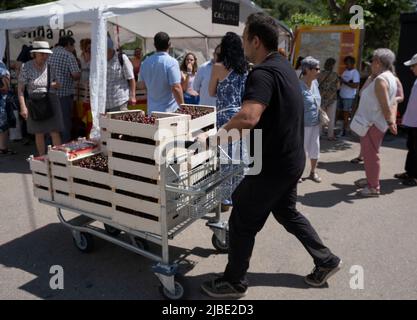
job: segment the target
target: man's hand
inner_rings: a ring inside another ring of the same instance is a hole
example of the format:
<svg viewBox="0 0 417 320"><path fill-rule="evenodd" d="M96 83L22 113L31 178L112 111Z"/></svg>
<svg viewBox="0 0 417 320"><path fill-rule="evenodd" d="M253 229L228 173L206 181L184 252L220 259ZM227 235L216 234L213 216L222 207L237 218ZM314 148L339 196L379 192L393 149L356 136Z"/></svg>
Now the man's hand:
<svg viewBox="0 0 417 320"><path fill-rule="evenodd" d="M51 88L56 89L60 89L61 88L61 84L57 82L51 82Z"/></svg>
<svg viewBox="0 0 417 320"><path fill-rule="evenodd" d="M128 102L129 105L136 105L137 103L136 97L130 97L129 101Z"/></svg>
<svg viewBox="0 0 417 320"><path fill-rule="evenodd" d="M23 120L27 120L28 116L28 111L26 107L27 106L23 106L20 111L20 115L25 119Z"/></svg>

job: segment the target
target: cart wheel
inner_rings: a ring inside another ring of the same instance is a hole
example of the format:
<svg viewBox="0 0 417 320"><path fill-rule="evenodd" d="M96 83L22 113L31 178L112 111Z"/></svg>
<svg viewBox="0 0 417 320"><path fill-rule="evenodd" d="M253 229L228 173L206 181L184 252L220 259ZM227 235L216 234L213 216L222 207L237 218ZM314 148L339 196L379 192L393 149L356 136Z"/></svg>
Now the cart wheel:
<svg viewBox="0 0 417 320"><path fill-rule="evenodd" d="M117 237L121 232L122 231L118 229L106 224L104 224L104 227L107 233L112 236Z"/></svg>
<svg viewBox="0 0 417 320"><path fill-rule="evenodd" d="M226 231L226 243L224 244L217 238L216 234L213 233L212 238L212 244L216 250L217 249L220 253L228 253L229 247L229 233L230 232Z"/></svg>
<svg viewBox="0 0 417 320"><path fill-rule="evenodd" d="M135 241L137 246L138 246L139 249L148 251L149 249L149 245L148 241L145 240L141 238L137 237L135 237Z"/></svg>
<svg viewBox="0 0 417 320"><path fill-rule="evenodd" d="M184 291L185 293L183 286L177 281L175 281L175 294L170 293L166 288L161 285L160 286L159 288L161 293L166 299L171 300L180 300L184 295Z"/></svg>
<svg viewBox="0 0 417 320"><path fill-rule="evenodd" d="M93 236L87 233L81 232L79 235L79 240L77 240L74 236L73 239L74 243L77 248L82 252L84 253L88 253L92 251L94 246L94 241Z"/></svg>

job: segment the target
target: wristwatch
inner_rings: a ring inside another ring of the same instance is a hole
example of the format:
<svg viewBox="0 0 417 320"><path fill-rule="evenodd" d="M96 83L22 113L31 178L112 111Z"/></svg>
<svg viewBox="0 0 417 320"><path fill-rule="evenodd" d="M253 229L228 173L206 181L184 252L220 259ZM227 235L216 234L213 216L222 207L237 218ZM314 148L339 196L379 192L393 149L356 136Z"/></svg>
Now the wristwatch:
<svg viewBox="0 0 417 320"><path fill-rule="evenodd" d="M386 123L390 126L394 124L394 122L389 120L386 120Z"/></svg>

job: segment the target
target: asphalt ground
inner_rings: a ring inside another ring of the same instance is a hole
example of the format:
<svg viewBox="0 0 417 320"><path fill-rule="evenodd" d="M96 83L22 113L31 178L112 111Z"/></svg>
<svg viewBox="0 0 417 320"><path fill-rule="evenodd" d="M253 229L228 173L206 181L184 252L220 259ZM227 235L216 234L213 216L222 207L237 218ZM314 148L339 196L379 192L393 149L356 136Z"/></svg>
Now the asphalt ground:
<svg viewBox="0 0 417 320"><path fill-rule="evenodd" d="M344 267L322 288L309 288L303 281L303 277L313 269L312 259L298 241L271 217L257 237L248 276L251 285L246 299L417 299L417 217L417 188L403 186L393 177L393 173L402 172L406 154L404 137L394 137L387 135L381 150L382 168L381 178L382 194L379 198L362 199L355 195L354 180L364 177L363 165L350 164L349 160L358 155L359 146L355 139L346 139L333 142L322 139L322 152L318 171L324 181L319 184L307 179L299 185L298 209L309 219L327 246L344 260ZM96 239L94 252L84 255L74 247L70 231L58 222L55 208L40 204L33 196L31 176L26 158L34 151L34 145L24 146L20 143L13 143L12 147L19 151L18 155L0 157L0 299L161 299L158 280L151 271L152 261L102 240ZM227 255L217 253L211 245L212 232L205 226L205 221L198 221L170 242L170 255L180 263L180 280L186 289L186 299L208 299L199 288L202 282L223 271L227 260ZM49 285L52 275L49 268L54 265L61 265L64 271L64 290L52 290ZM151 246L151 250L158 253L159 247Z"/></svg>

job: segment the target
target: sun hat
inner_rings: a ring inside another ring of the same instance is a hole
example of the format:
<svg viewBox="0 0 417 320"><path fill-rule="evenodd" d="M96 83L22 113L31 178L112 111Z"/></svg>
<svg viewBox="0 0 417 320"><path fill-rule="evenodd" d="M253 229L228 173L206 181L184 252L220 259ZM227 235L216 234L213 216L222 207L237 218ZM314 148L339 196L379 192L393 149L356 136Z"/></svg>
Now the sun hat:
<svg viewBox="0 0 417 320"><path fill-rule="evenodd" d="M34 53L45 53L50 54L54 53L50 50L50 46L48 42L46 41L34 41L32 45L32 50L29 52Z"/></svg>
<svg viewBox="0 0 417 320"><path fill-rule="evenodd" d="M404 65L407 66L412 66L416 64L417 64L417 54L415 54L412 58L411 60L405 62Z"/></svg>

